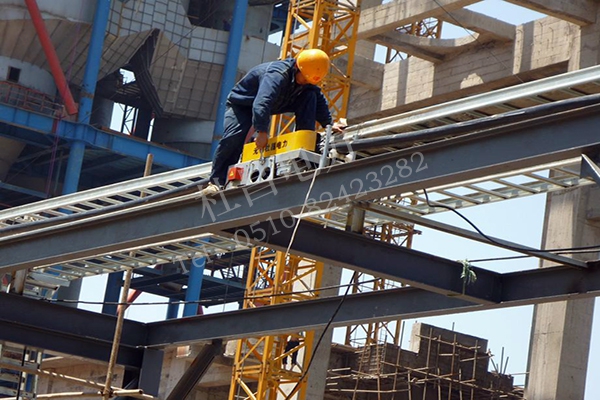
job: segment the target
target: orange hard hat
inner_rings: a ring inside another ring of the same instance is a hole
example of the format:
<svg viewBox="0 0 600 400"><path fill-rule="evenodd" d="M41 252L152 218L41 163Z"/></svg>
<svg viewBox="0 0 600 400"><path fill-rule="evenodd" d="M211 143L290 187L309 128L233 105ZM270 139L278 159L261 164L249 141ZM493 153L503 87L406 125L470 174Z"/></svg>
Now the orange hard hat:
<svg viewBox="0 0 600 400"><path fill-rule="evenodd" d="M308 49L300 52L296 58L296 62L299 70L307 81L312 84L318 84L328 73L330 66L330 60L327 54L323 51L319 49Z"/></svg>

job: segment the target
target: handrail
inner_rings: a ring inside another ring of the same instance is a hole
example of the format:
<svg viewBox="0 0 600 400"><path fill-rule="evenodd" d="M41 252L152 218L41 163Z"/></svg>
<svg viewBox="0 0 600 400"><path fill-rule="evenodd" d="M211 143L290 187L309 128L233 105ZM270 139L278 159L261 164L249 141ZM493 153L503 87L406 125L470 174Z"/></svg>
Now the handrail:
<svg viewBox="0 0 600 400"><path fill-rule="evenodd" d="M48 95L40 91L35 90L13 82L7 81L0 81L0 102L9 105L14 106L19 108L44 114L54 116L62 110L62 105L51 100Z"/></svg>

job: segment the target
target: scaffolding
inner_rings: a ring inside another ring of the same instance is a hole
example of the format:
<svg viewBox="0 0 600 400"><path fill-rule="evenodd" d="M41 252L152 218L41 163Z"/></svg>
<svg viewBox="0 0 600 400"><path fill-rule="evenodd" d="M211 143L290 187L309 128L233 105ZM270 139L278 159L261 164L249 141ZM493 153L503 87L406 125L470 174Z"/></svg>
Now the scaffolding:
<svg viewBox="0 0 600 400"><path fill-rule="evenodd" d="M13 398L17 400L34 400L37 392L38 376L26 371L38 369L41 363L43 354L40 350L10 343L6 342L0 342L0 398Z"/></svg>
<svg viewBox="0 0 600 400"><path fill-rule="evenodd" d="M513 377L496 371L487 372L492 355L488 349L486 340L439 328L424 324L416 324L412 337L413 351L403 350L398 346L391 343L378 343L358 349L344 348L347 366L334 367L328 372L326 395L327 399L380 400L468 400L523 399L523 389L513 385Z"/></svg>

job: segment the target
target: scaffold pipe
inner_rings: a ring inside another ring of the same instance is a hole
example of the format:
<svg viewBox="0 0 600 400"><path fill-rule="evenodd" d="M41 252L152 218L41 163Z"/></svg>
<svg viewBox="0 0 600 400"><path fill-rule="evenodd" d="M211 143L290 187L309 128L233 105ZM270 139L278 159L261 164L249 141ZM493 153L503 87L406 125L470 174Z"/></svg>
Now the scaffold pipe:
<svg viewBox="0 0 600 400"><path fill-rule="evenodd" d="M45 25L36 0L25 0L29 13L43 49L59 92L64 101L66 110L69 115L73 115L77 113L77 106L73 98L57 55Z"/></svg>

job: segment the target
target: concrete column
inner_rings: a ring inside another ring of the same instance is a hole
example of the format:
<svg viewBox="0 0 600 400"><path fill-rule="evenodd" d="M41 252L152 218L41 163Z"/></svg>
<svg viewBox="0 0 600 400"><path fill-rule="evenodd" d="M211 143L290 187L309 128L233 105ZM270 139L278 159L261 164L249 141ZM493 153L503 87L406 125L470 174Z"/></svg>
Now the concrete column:
<svg viewBox="0 0 600 400"><path fill-rule="evenodd" d="M364 41L366 40L361 40L356 43L355 54L357 56L364 57L370 60L374 59L376 45L374 42ZM362 0L360 4L361 4L361 10L363 10L377 6L382 4L382 0Z"/></svg>
<svg viewBox="0 0 600 400"><path fill-rule="evenodd" d="M584 399L595 298L553 303L535 306L534 310L528 364L529 375L526 384L526 399L533 400ZM542 245L546 248L585 246L596 243L600 237L600 190L594 186L548 195ZM573 71L597 64L599 57L597 38L600 27L596 24L584 27L572 26L571 31L573 53L569 62L569 70ZM598 258L598 254L588 254L575 257L582 260ZM548 266L549 262L541 265Z"/></svg>
<svg viewBox="0 0 600 400"><path fill-rule="evenodd" d="M528 367L529 375L526 384L526 399L531 400L576 400L584 397L595 298L536 305L534 310ZM594 186L548 195L543 241L544 248L557 248L596 245L600 239L600 189ZM598 258L598 254L586 254L575 257L581 260ZM549 262L541 266L551 266Z"/></svg>
<svg viewBox="0 0 600 400"><path fill-rule="evenodd" d="M329 367L333 329L329 328L325 333L318 348L313 353L313 361L309 369L306 396L306 400L323 400L326 383L327 371ZM326 287L329 286L339 285L341 280L342 270L341 268L329 265L325 265L323 269L322 286ZM321 297L328 297L335 296L339 293L337 289L322 290ZM323 332L323 330L315 330L315 344Z"/></svg>

